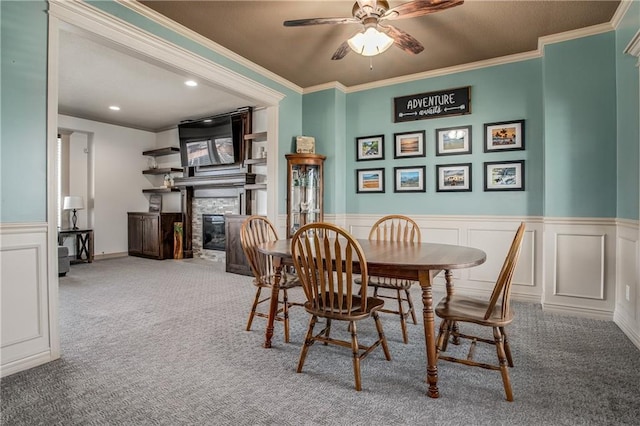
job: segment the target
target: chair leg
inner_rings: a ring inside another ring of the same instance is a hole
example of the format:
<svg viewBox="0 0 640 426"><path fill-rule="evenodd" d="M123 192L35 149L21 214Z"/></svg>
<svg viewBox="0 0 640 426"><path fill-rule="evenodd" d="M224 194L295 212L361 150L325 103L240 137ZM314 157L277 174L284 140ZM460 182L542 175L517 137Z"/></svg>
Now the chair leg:
<svg viewBox="0 0 640 426"><path fill-rule="evenodd" d="M373 317L381 344L387 361L391 361L391 357L386 338L384 334L382 324L379 318L379 316L376 311L376 313L372 313L372 317Z"/></svg>
<svg viewBox="0 0 640 426"><path fill-rule="evenodd" d="M284 333L284 339L285 343L289 343L290 339L289 326L289 319L288 306L289 308L287 290L283 288L282 292L283 296L283 311Z"/></svg>
<svg viewBox="0 0 640 426"><path fill-rule="evenodd" d="M312 344L313 346L314 341L313 336L313 330L315 325L317 321L317 318L314 314L310 319L308 328L304 343L302 347L296 372L301 374L303 367L304 363L309 349Z"/></svg>
<svg viewBox="0 0 640 426"><path fill-rule="evenodd" d="M417 320L413 303L410 293L409 289L405 289L406 300L408 304L411 315L414 325L417 324Z"/></svg>
<svg viewBox="0 0 640 426"><path fill-rule="evenodd" d="M503 337L504 345L505 352L509 367L514 367L514 365L512 357L509 343L507 333L506 335L505 328L503 327L499 327L500 332L501 332Z"/></svg>
<svg viewBox="0 0 640 426"><path fill-rule="evenodd" d="M351 338L351 342L352 354L354 373L355 383L355 387L356 391L361 391L361 376L360 363L359 350L357 336L356 325L354 321L350 321Z"/></svg>
<svg viewBox="0 0 640 426"><path fill-rule="evenodd" d="M252 322L254 318L259 300L262 288L263 287L257 287L257 288L254 300L249 316L246 328L246 331L250 331L251 329Z"/></svg>
<svg viewBox="0 0 640 426"><path fill-rule="evenodd" d="M446 352L449 334L448 320L442 320L440 324L436 345L437 353Z"/></svg>
<svg viewBox="0 0 640 426"><path fill-rule="evenodd" d="M324 335L327 339L330 338L331 325L332 325L331 319L327 318L326 321L326 325ZM351 324L350 322L348 329L349 332L351 332ZM328 344L328 342L324 342L324 345L327 346Z"/></svg>
<svg viewBox="0 0 640 426"><path fill-rule="evenodd" d="M408 334L405 314L403 310L403 305L402 301L401 290L397 288L396 293L396 297L398 304L398 310L400 318L401 325L401 329L404 343L407 344L408 342Z"/></svg>
<svg viewBox="0 0 640 426"><path fill-rule="evenodd" d="M500 332L499 327L493 327L493 331L496 349L499 362L500 370L502 378L507 401L513 401L513 396L512 389L508 372L508 364L506 356L504 347L502 334Z"/></svg>

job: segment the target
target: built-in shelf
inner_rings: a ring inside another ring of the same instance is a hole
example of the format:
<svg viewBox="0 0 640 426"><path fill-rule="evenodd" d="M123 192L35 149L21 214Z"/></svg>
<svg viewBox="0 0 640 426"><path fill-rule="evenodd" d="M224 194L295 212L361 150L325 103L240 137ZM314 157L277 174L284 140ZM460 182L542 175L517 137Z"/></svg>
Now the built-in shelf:
<svg viewBox="0 0 640 426"><path fill-rule="evenodd" d="M245 164L248 165L266 165L267 163L267 159L265 158L257 158L255 159L249 159L245 160Z"/></svg>
<svg viewBox="0 0 640 426"><path fill-rule="evenodd" d="M145 193L158 193L162 194L163 193L180 192L180 189L176 187L168 187L170 188L164 187L160 187L162 188L155 188L143 189L142 192Z"/></svg>
<svg viewBox="0 0 640 426"><path fill-rule="evenodd" d="M149 156L163 156L167 155L176 154L180 152L180 148L178 147L164 147L166 148L162 148L144 151L142 155Z"/></svg>
<svg viewBox="0 0 640 426"><path fill-rule="evenodd" d="M158 175L163 175L168 173L179 172L183 172L182 168L169 167L171 168L159 168L143 170L142 172L143 174Z"/></svg>
<svg viewBox="0 0 640 426"><path fill-rule="evenodd" d="M244 140L253 140L255 141L262 140L266 141L267 137L267 132L265 131L266 132L262 132L247 134L244 136Z"/></svg>
<svg viewBox="0 0 640 426"><path fill-rule="evenodd" d="M248 184L243 187L247 190L266 190L267 188L267 184L265 183L259 183L257 184Z"/></svg>

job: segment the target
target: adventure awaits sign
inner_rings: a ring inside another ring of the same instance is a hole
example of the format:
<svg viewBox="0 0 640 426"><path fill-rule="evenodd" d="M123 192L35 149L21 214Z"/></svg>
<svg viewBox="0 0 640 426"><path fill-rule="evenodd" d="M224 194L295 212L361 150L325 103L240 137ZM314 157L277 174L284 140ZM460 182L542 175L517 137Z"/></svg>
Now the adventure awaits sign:
<svg viewBox="0 0 640 426"><path fill-rule="evenodd" d="M394 98L394 122L403 122L434 118L445 116L471 114L470 93L470 86L440 91L418 94Z"/></svg>

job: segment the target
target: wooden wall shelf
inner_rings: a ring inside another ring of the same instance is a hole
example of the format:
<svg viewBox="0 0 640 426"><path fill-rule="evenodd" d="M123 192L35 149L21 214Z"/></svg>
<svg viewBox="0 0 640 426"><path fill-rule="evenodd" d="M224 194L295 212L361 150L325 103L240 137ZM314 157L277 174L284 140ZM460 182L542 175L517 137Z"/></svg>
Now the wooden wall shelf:
<svg viewBox="0 0 640 426"><path fill-rule="evenodd" d="M164 148L156 149L144 151L142 155L149 156L163 156L167 155L176 154L180 152L180 148L178 147L166 147Z"/></svg>
<svg viewBox="0 0 640 426"><path fill-rule="evenodd" d="M176 187L171 187L169 188L164 187L160 188L157 188L143 189L142 193L157 193L161 194L163 193L180 192L180 189Z"/></svg>
<svg viewBox="0 0 640 426"><path fill-rule="evenodd" d="M184 170L181 168L169 167L171 168L159 168L144 170L141 172L144 174L157 175L161 175L174 172L181 172Z"/></svg>

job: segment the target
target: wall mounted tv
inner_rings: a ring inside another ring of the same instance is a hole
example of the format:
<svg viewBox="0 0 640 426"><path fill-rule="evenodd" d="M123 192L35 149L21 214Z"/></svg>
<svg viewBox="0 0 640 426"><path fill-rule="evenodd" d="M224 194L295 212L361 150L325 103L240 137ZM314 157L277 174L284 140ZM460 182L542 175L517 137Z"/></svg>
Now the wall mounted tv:
<svg viewBox="0 0 640 426"><path fill-rule="evenodd" d="M238 115L225 115L210 118L180 123L178 129L181 151L182 167L201 167L238 164L242 158L242 118Z"/></svg>

